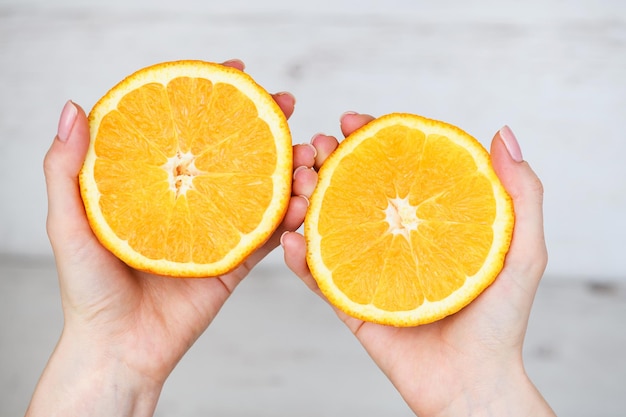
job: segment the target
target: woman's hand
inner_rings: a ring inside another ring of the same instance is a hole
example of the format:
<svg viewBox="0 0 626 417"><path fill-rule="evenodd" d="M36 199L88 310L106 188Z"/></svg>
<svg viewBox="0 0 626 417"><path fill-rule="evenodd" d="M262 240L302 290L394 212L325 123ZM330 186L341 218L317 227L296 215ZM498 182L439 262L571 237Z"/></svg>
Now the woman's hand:
<svg viewBox="0 0 626 417"><path fill-rule="evenodd" d="M491 145L491 158L494 168L502 183L513 199L516 218L512 243L503 268L496 281L468 306L456 314L431 324L410 328L396 328L360 321L336 310L338 316L356 336L373 359L395 386L413 411L421 417L471 415L554 416L553 412L527 377L522 360L522 348L532 302L547 262L547 254L544 238L542 209L543 191L541 182L527 163L523 161L519 145L510 129L506 127L496 133ZM309 287L323 298L307 266L305 259L306 248L304 238L297 233L285 233L281 239L286 263ZM315 167L321 166L326 158L337 147L337 140L328 136L317 136L313 142L318 150ZM341 119L341 131L346 136L374 118L366 115L347 113Z"/></svg>
<svg viewBox="0 0 626 417"><path fill-rule="evenodd" d="M47 228L57 266L65 321L62 336L44 372L33 397L27 415L98 416L152 415L163 383L180 359L211 322L234 289L253 267L278 245L280 236L284 231L295 230L301 225L307 208L307 196L292 195L285 218L275 234L237 269L223 276L207 279L175 279L152 275L129 268L101 245L90 229L80 195L78 177L90 141L87 119L83 109L68 101L62 112L58 133L44 161L48 198ZM313 166L316 152L312 145L295 145L293 156L294 168ZM272 95L287 117L293 113L295 100L288 92ZM311 189L315 182L315 176L297 175L293 189ZM232 60L223 64L243 70L242 61Z"/></svg>

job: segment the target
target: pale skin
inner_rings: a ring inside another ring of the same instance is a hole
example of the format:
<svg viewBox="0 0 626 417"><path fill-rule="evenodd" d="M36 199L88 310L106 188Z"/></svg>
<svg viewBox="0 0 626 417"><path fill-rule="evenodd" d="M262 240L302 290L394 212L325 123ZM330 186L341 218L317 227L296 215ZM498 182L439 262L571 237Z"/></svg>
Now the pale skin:
<svg viewBox="0 0 626 417"><path fill-rule="evenodd" d="M316 171L338 144L333 136L316 135L310 144L294 146L294 164L293 195L283 222L269 240L232 273L209 279L175 279L153 275L131 269L101 246L89 227L80 196L77 177L87 149L89 137L85 112L77 105L68 101L62 113L58 132L45 158L44 165L48 195L48 215L47 228L57 266L64 319L63 333L40 378L27 411L26 416L153 416L163 384L180 359L216 316L224 303L251 269L279 244L283 245L286 264L312 289L320 294L304 261L305 245L303 237L294 231L302 224L310 196L317 181ZM494 284L473 303L459 313L434 324L413 328L399 329L360 322L337 312L401 394L411 409L421 417L471 415L549 416L554 414L527 377L523 367L521 351L531 305L547 259L543 236L541 183L526 163L507 150L517 143L499 133L493 139L491 154L495 169L514 201L517 218L512 246L502 272ZM366 115L347 113L341 117L342 133L347 134L372 119ZM273 97L288 118L293 113L295 100L289 93L277 93ZM232 60L223 64L243 70L242 61Z"/></svg>
<svg viewBox="0 0 626 417"><path fill-rule="evenodd" d="M513 200L516 219L512 243L501 272L494 283L471 304L458 313L431 324L407 328L397 328L379 325L355 319L335 309L338 316L358 339L374 361L391 381L413 411L420 416L555 416L553 411L529 379L524 369L522 349L532 303L547 262L547 256L543 228L543 190L541 182L524 159L516 139L509 127L503 127L493 138L490 151L493 167ZM306 245L303 235L287 232L281 238L286 265L313 291L324 299L305 262ZM317 151L315 167L321 166L326 158L337 147L337 141L327 136L319 136L312 139ZM347 113L341 119L342 133L346 136L374 118L368 115Z"/></svg>

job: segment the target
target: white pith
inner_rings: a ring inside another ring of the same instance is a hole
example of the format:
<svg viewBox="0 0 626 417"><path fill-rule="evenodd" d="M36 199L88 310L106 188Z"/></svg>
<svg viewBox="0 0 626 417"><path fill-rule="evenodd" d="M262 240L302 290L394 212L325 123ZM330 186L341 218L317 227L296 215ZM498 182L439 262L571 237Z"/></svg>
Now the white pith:
<svg viewBox="0 0 626 417"><path fill-rule="evenodd" d="M189 189L193 189L193 178L203 173L194 165L195 157L191 152L181 153L180 150L177 154L170 158L168 160L162 167L168 174L168 182L170 186L170 190L175 193L176 197L184 196Z"/></svg>
<svg viewBox="0 0 626 417"><path fill-rule="evenodd" d="M385 210L386 220L389 225L389 232L395 235L399 234L405 237L407 241L410 241L410 232L417 230L420 220L416 215L417 208L409 203L408 197L403 198L397 197L388 200L388 206Z"/></svg>

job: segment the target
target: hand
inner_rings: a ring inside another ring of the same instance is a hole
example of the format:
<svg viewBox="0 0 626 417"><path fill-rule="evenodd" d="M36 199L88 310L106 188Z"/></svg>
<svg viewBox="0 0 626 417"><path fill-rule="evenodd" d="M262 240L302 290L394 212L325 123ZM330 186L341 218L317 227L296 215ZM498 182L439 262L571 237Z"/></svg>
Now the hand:
<svg viewBox="0 0 626 417"><path fill-rule="evenodd" d="M421 417L469 415L516 415L553 416L553 413L527 377L522 361L522 347L532 302L547 262L547 255L544 238L542 208L543 192L541 182L523 159L514 135L506 126L496 134L491 145L491 158L495 171L513 199L516 218L512 243L503 268L496 281L473 302L458 313L431 324L410 328L396 328L360 321L336 310L338 316L356 336L372 358L395 386L413 411ZM306 248L304 238L297 233L286 233L281 237L286 265L303 280L305 284L323 298L307 266L305 259ZM366 115L347 113L341 119L341 131L346 136L374 118ZM319 167L338 144L331 136L316 137L313 143L319 148L314 167Z"/></svg>
<svg viewBox="0 0 626 417"><path fill-rule="evenodd" d="M129 268L101 245L90 229L79 192L78 177L89 143L89 133L86 115L80 107L68 101L59 124L59 132L45 158L44 164L49 202L47 228L57 265L65 323L61 338L37 388L27 415L92 415L152 415L162 384L179 360L211 322L237 285L259 261L278 245L280 236L284 231L297 229L302 223L307 206L307 199L296 195L291 198L285 218L274 235L239 267L229 274L209 279L175 279L152 275ZM294 167L313 167L316 150L310 145L296 145L294 149ZM295 100L290 94L280 93L272 96L288 118L293 113ZM298 176L293 188L306 188L307 176ZM244 66L241 61L233 60L223 64L243 71Z"/></svg>

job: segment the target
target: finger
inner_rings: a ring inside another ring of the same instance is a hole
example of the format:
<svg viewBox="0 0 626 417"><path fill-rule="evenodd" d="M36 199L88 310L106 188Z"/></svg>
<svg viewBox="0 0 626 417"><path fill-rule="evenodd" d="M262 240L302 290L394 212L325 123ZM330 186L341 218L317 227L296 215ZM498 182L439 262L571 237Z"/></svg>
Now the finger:
<svg viewBox="0 0 626 417"><path fill-rule="evenodd" d="M297 168L297 167L304 166L311 168L315 165L315 159L317 155L317 151L315 147L311 144L299 144L293 146L293 166Z"/></svg>
<svg viewBox="0 0 626 417"><path fill-rule="evenodd" d="M78 176L83 163L89 144L89 129L86 115L82 108L68 100L64 107L59 122L58 133L44 159L44 169L48 198L48 209L47 228L50 240L54 249L58 249L65 242L75 245L82 245L86 239L92 239L93 235L86 218L79 189Z"/></svg>
<svg viewBox="0 0 626 417"><path fill-rule="evenodd" d="M293 113L295 108L296 100L292 94L288 92L280 92L275 94L272 94L272 96L285 115L286 118L289 119Z"/></svg>
<svg viewBox="0 0 626 417"><path fill-rule="evenodd" d="M309 200L304 196L292 196L290 200L288 208L278 233L279 236L286 231L295 231L302 225L309 205ZM275 241L278 245L279 240Z"/></svg>
<svg viewBox="0 0 626 417"><path fill-rule="evenodd" d="M338 145L338 141L335 137L326 135L321 133L317 133L311 140L311 143L316 150L315 161L313 166L316 170L319 169L331 153L336 149Z"/></svg>
<svg viewBox="0 0 626 417"><path fill-rule="evenodd" d="M285 263L291 271L293 271L305 284L310 289L326 300L326 299L322 294L317 284L310 271L306 261L306 243L304 238L301 234L294 232L285 232L280 239L280 243L284 251L284 257Z"/></svg>
<svg viewBox="0 0 626 417"><path fill-rule="evenodd" d="M289 203L284 219L277 229L264 245L258 250L251 254L245 262L248 272L270 252L279 245L281 236L285 232L297 230L302 224L308 207L308 198L301 196L292 196Z"/></svg>
<svg viewBox="0 0 626 417"><path fill-rule="evenodd" d="M491 146L491 157L493 166L500 180L512 199L515 213L515 223L511 245L507 254L503 271L506 275L520 280L519 284L533 294L545 269L547 261L547 252L545 244L543 221L543 187L541 182L527 162L523 161L519 145L513 133L508 127L504 127L494 136Z"/></svg>
<svg viewBox="0 0 626 417"><path fill-rule="evenodd" d="M304 196L309 199L316 186L318 177L316 172L312 169L305 166L301 166L295 169L293 176L292 191L294 195Z"/></svg>
<svg viewBox="0 0 626 417"><path fill-rule="evenodd" d="M222 65L238 69L238 70L243 71L245 70L245 64L242 60L238 59L231 59L222 63Z"/></svg>
<svg viewBox="0 0 626 417"><path fill-rule="evenodd" d="M365 114L361 114L353 112L345 112L340 118L340 124L342 132L345 137L349 135L366 124L375 119L373 116Z"/></svg>
<svg viewBox="0 0 626 417"><path fill-rule="evenodd" d="M264 245L247 259L245 263L249 270L261 260L270 252L280 244L280 236L287 231L295 231L302 225L308 208L309 202L308 198L314 187L317 180L317 174L311 169L301 165L300 170L305 170L309 171L313 174L313 178L307 173L295 175L292 186L292 191L293 195L290 199L285 215L281 223L273 234ZM309 194L299 194L305 192Z"/></svg>

